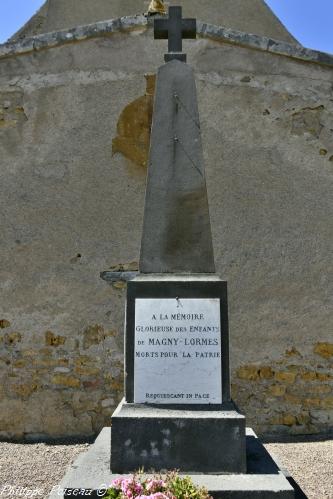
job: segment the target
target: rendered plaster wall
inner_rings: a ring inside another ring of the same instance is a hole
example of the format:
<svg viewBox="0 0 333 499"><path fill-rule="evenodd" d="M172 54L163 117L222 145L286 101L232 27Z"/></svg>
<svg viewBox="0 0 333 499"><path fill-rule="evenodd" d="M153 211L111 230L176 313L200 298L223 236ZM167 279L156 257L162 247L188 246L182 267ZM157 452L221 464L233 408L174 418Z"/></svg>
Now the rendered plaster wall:
<svg viewBox="0 0 333 499"><path fill-rule="evenodd" d="M145 73L155 73L165 50L164 42L153 42L151 29L125 33L0 60L0 165L1 171L0 308L0 438L39 438L43 436L90 435L109 423L111 414L123 394L123 325L125 290L121 283L111 287L99 278L99 273L111 266L138 261L146 173L141 156L147 148L147 125L152 78L145 78ZM331 363L333 354L332 329L332 232L333 120L332 69L204 39L185 43L189 61L196 73L217 271L229 284L232 385L234 398L247 415L248 423L261 433L313 433L330 431L333 404ZM120 133L127 153L111 151ZM142 120L144 133L140 136L136 119Z"/></svg>
<svg viewBox="0 0 333 499"><path fill-rule="evenodd" d="M247 32L270 37L289 42L294 42L295 40L269 8L263 0L170 0L165 2L166 6L173 5L182 5L184 16L193 17L212 24L220 25ZM47 0L42 9L12 38L18 38L73 27L107 19L144 13L148 11L150 0Z"/></svg>

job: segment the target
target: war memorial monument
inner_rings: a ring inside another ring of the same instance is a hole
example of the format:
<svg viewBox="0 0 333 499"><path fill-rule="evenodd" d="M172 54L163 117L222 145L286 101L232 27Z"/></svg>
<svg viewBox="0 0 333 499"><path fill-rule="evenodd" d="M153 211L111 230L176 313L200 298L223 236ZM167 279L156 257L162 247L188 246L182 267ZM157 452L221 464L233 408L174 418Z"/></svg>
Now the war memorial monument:
<svg viewBox="0 0 333 499"><path fill-rule="evenodd" d="M182 7L174 6L169 8L169 17L155 19L154 33L156 39L168 39L168 52L165 56L165 64L158 70L151 139L139 271L138 275L128 275L125 332L125 395L112 417L111 428L104 428L93 445L86 454L81 455L61 483L67 498L89 491L97 497L113 478L144 468L145 472L176 469L191 476L195 483L205 485L214 497L229 498L295 498L295 492L288 479L258 440L254 432L245 426L245 417L232 401L230 391L227 283L217 276L215 268L195 82L192 69L186 62L186 55L182 50L182 38L196 38L196 19L182 19Z"/></svg>

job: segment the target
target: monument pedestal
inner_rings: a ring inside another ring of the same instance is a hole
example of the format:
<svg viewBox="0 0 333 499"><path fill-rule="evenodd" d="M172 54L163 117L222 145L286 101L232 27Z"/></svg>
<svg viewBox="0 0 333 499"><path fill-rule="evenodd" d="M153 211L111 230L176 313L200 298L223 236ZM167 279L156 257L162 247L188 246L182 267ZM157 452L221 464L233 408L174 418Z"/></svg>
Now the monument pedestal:
<svg viewBox="0 0 333 499"><path fill-rule="evenodd" d="M282 471L277 463L268 453L251 429L246 428L246 452L247 472L242 474L186 473L196 485L205 486L214 499L300 499L305 497L299 488L295 491L289 480L296 485L285 470ZM59 497L89 497L96 499L104 496L106 487L116 478L121 475L110 472L110 440L110 428L106 427L101 432L92 446L78 457L72 465L59 485L55 487L49 496L49 499L59 499ZM229 450L221 448L221 454L226 454Z"/></svg>
<svg viewBox="0 0 333 499"><path fill-rule="evenodd" d="M173 275L167 274L142 274L128 283L126 313L125 397L112 416L112 435L111 470L115 473L128 473L141 469L157 471L179 469L185 472L202 473L246 473L245 417L237 411L230 397L227 283L214 274Z"/></svg>
<svg viewBox="0 0 333 499"><path fill-rule="evenodd" d="M179 469L183 472L218 473L246 473L245 417L239 413L233 403L229 402L220 407L208 410L206 406L155 406L143 404L128 404L123 400L112 416L111 437L111 469L113 473L123 473L134 472L141 468L147 471L153 470L157 471Z"/></svg>

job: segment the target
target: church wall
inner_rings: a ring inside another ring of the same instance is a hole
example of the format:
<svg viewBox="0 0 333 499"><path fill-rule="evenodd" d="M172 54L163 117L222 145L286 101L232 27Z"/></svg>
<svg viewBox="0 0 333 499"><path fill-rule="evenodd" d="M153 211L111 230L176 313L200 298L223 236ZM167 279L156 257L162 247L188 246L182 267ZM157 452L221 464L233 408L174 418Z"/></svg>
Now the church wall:
<svg viewBox="0 0 333 499"><path fill-rule="evenodd" d="M97 39L0 61L0 143L2 236L0 242L0 438L31 438L90 435L106 425L123 392L123 324L125 289L121 283L109 287L98 275L111 266L138 262L146 171L141 159L147 152L147 139L141 137L133 121L140 119L146 134L150 97L146 95L145 73L155 73L162 60L164 44L153 42L150 30ZM327 433L331 424L333 398L331 362L333 353L332 330L332 174L333 170L332 69L199 38L184 44L196 75L216 263L219 276L228 280L229 294L232 380L233 397L247 416L249 424L262 434ZM112 142L125 128L126 154L113 153Z"/></svg>

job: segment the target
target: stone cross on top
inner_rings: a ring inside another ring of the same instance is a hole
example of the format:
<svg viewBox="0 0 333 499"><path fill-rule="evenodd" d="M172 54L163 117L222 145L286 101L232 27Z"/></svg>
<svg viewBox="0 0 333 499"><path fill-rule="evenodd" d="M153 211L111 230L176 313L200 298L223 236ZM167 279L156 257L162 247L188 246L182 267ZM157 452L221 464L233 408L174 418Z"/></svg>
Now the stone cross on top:
<svg viewBox="0 0 333 499"><path fill-rule="evenodd" d="M154 39L168 39L168 52L164 57L166 63L174 59L176 59L186 63L186 54L182 52L182 39L196 39L196 19L182 19L182 7L178 6L169 6L169 17L166 19L155 19L154 24Z"/></svg>

